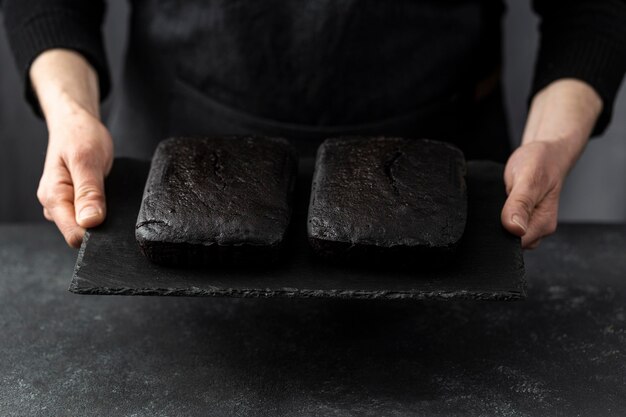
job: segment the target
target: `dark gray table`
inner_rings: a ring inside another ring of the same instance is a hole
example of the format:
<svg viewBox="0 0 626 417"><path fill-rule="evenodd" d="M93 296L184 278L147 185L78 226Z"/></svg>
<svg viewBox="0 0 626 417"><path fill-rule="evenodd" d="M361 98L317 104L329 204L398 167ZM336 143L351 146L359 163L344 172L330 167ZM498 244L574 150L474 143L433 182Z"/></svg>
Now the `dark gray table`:
<svg viewBox="0 0 626 417"><path fill-rule="evenodd" d="M0 416L154 416L247 415L264 416L345 415L398 416L403 415L602 416L626 416L626 226L565 225L536 252L527 253L528 300L513 302L297 299L262 299L84 296L67 292L76 256L49 225L0 225Z"/></svg>

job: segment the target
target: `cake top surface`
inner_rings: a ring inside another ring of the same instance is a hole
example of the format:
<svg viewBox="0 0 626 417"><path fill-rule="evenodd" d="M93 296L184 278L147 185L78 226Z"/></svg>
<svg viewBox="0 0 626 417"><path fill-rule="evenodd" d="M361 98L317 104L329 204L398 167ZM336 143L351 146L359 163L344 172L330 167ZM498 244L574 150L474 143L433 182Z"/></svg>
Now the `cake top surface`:
<svg viewBox="0 0 626 417"><path fill-rule="evenodd" d="M294 150L286 140L278 138L258 137L220 137L216 138L171 138L160 143L154 154L136 226L136 236L140 240L174 243L236 245L240 244L263 245L275 245L283 239L291 216L290 199L297 162Z"/></svg>
<svg viewBox="0 0 626 417"><path fill-rule="evenodd" d="M466 168L463 153L454 146L440 141L380 137L364 138L331 138L322 144L318 152L310 201L308 229L309 237L328 241L388 247L399 245L445 247L455 244L463 235L467 216L467 202L465 178Z"/></svg>

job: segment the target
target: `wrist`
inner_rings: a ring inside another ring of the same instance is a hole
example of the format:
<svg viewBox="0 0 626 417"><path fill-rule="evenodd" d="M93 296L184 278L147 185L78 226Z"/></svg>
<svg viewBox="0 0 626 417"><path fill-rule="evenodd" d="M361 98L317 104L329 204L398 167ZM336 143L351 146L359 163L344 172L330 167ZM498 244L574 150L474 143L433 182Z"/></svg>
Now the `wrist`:
<svg viewBox="0 0 626 417"><path fill-rule="evenodd" d="M585 147L602 108L602 102L599 96L592 87L581 81L573 79L562 79L552 83L542 90L533 98L522 140L523 145L536 143L550 145L546 147L554 153L554 157L561 165L565 173L569 172L582 153Z"/></svg>
<svg viewBox="0 0 626 417"><path fill-rule="evenodd" d="M77 149L88 149L92 148L99 149L98 154L108 155L112 153L112 140L107 129L98 117L94 115L80 103L69 97L59 94L54 110L46 114L46 122L49 134L49 149L54 149L62 153L69 152L70 157Z"/></svg>
<svg viewBox="0 0 626 417"><path fill-rule="evenodd" d="M538 131L538 135L523 142L522 146L540 146L547 153L551 156L551 160L559 169L564 178L576 163L582 154L589 139L583 136L571 135L566 135L558 136L549 134L552 132L544 134Z"/></svg>
<svg viewBox="0 0 626 417"><path fill-rule="evenodd" d="M42 108L48 128L52 130L58 127L66 126L76 120L80 120L91 119L100 123L99 111L81 101L76 99L72 94L62 89L55 90L51 88L49 91L50 95L54 99L47 100L45 107L42 103Z"/></svg>
<svg viewBox="0 0 626 417"><path fill-rule="evenodd" d="M47 121L73 114L79 111L85 111L99 119L99 95L98 78L95 71L83 56L73 51L60 49L52 49L42 53L34 60L30 70L30 79L43 113Z"/></svg>

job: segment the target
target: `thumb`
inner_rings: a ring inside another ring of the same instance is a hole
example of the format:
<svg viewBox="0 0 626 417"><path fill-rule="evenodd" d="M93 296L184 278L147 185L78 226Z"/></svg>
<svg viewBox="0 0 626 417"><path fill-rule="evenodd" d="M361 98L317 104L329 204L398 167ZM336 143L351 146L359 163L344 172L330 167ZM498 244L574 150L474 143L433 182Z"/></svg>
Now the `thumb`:
<svg viewBox="0 0 626 417"><path fill-rule="evenodd" d="M501 214L501 220L504 227L511 233L520 237L525 235L528 230L530 221L535 208L543 197L541 188L536 183L534 187L528 181L518 181L512 188L506 201Z"/></svg>
<svg viewBox="0 0 626 417"><path fill-rule="evenodd" d="M72 174L72 178L74 185L74 202L77 224L84 228L94 227L100 224L104 221L106 214L106 207L104 189L104 174L101 170L85 165L77 166Z"/></svg>

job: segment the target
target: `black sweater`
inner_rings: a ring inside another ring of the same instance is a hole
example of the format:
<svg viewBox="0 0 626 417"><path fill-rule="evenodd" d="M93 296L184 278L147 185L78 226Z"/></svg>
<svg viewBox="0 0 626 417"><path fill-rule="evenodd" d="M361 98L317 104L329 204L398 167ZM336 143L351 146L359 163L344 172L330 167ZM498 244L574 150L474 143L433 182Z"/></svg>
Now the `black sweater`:
<svg viewBox="0 0 626 417"><path fill-rule="evenodd" d="M531 96L553 81L562 78L576 78L584 81L593 87L603 100L604 107L594 133L600 133L609 122L615 97L626 69L626 2L619 0L534 0L534 8L541 18L541 39L532 87ZM32 103L36 103L28 85L28 69L34 58L44 50L57 47L75 50L84 55L98 72L102 99L106 97L110 88L110 78L102 38L101 27L105 10L104 0L3 0L3 10L6 30L18 67L27 87L26 91ZM475 0L471 3L482 3L482 17L480 21L483 26L481 44L489 43L493 45L476 50L475 61L494 68L499 62L499 21L503 7L499 0ZM481 69L479 65L471 70L460 68L456 72L466 73L466 77L476 78L486 75L488 68ZM312 11L291 7L290 13L299 13L301 18ZM133 0L134 9L140 9L148 2L143 0ZM451 3L457 6L465 0L457 0ZM442 25L441 30L450 30ZM169 7L177 7L173 2Z"/></svg>

